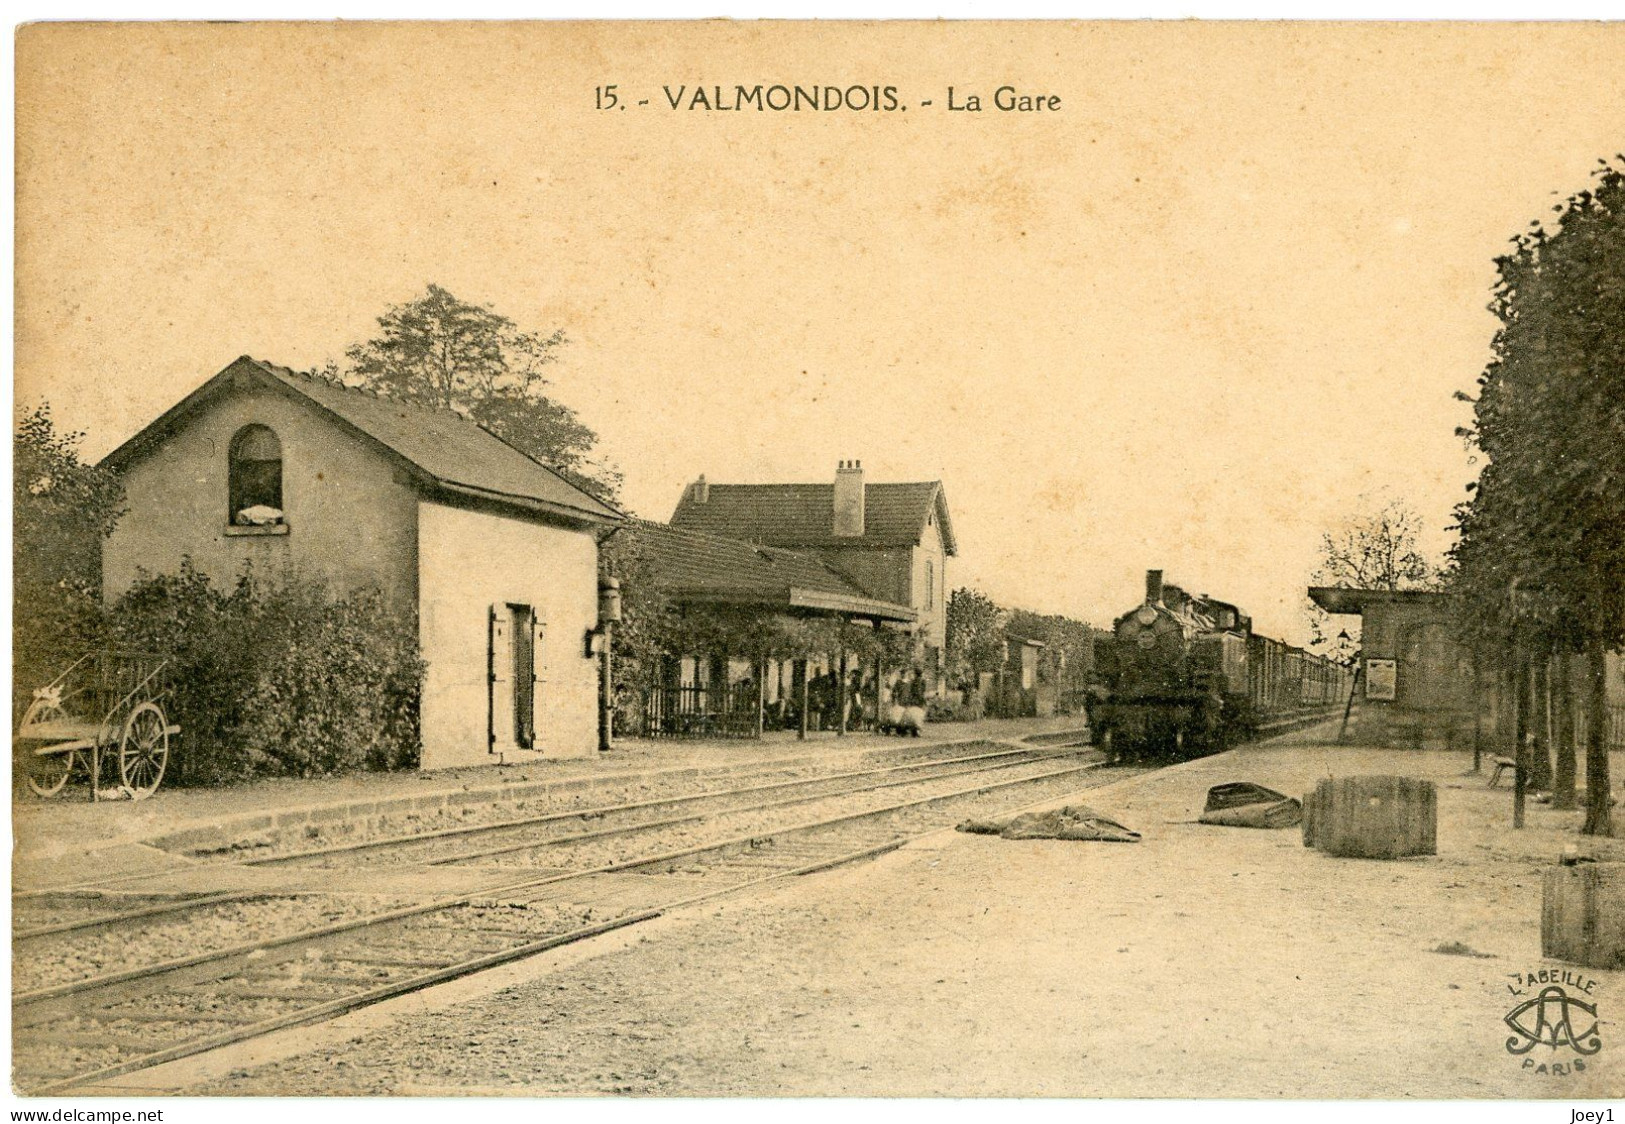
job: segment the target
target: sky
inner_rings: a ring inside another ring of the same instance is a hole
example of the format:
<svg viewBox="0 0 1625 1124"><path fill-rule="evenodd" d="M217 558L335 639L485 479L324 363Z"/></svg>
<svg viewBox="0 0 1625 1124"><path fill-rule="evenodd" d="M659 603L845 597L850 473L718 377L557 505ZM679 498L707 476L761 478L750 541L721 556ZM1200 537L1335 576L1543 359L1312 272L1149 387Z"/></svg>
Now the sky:
<svg viewBox="0 0 1625 1124"><path fill-rule="evenodd" d="M861 459L870 481L942 479L960 549L948 577L1007 604L1106 623L1140 600L1144 569L1243 606L1261 632L1304 641L1303 599L1322 533L1393 496L1421 512L1435 552L1476 467L1454 430L1471 416L1451 395L1474 384L1496 327L1487 307L1498 253L1625 143L1625 27L1598 25L713 23L40 25L17 33L17 403L46 400L92 458L108 451L242 353L301 369L318 366L373 333L378 315L435 283L535 329L568 333L552 390L590 425L625 476L624 505L644 517L668 518L686 482L829 481L839 460ZM717 112L691 108L694 87L895 86L896 111ZM1061 100L1035 113L992 108L998 87Z"/></svg>

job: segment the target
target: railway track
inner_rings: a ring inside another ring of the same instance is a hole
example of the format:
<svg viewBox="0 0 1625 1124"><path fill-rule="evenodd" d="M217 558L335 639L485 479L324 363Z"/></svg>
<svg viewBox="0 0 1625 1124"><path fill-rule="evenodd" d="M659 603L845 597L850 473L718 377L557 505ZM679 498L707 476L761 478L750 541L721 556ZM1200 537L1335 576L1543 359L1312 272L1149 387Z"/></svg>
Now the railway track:
<svg viewBox="0 0 1625 1124"><path fill-rule="evenodd" d="M835 777L934 767L947 763L930 755L941 747L923 746L883 750L864 755L889 763L843 774L791 775L806 767L800 763L771 762L727 770L728 780L761 782L724 789L707 789L655 799L562 808L549 813L492 822L479 822L440 829L420 828L386 837L256 854L224 849L185 853L195 860L229 866L267 866L381 848L402 847L440 838L466 837L551 821L564 822L627 812L701 798L717 799L779 783L785 787L831 780ZM140 884L164 879L171 871L157 870L13 889L14 939L17 917L28 912L32 903L142 896ZM1017 747L1009 743L991 743L1004 746L998 754L1035 753L1063 748L1039 743ZM50 918L39 923L41 927L57 919ZM49 905L40 908L49 915Z"/></svg>
<svg viewBox="0 0 1625 1124"><path fill-rule="evenodd" d="M328 846L245 860L243 865L328 864L332 859L416 863L433 866L460 864L552 846L702 821L721 814L772 808L964 775L991 769L1017 768L1058 756L1055 752L1037 748L1002 748L994 751L868 768L810 778L799 778L593 808L552 812L491 823ZM594 824L588 831L561 830L580 823ZM479 843L506 837L506 841Z"/></svg>
<svg viewBox="0 0 1625 1124"><path fill-rule="evenodd" d="M956 777L986 770L1020 768L1055 756L1055 752L1040 748L1002 748L994 751L880 766L808 778L781 780L621 804L550 812L481 824L391 836L241 859L228 865L243 867L353 865L359 862L448 866L512 856L596 840L699 824L720 815L750 813ZM80 886L56 893L33 891L14 897L13 946L74 933L84 934L160 917L173 921L220 906L266 898L266 891L250 890L206 894L184 893L160 901L138 890L116 893ZM114 905L133 897L135 908L96 911L82 907L98 902ZM162 879L163 872L134 876L130 881Z"/></svg>
<svg viewBox="0 0 1625 1124"><path fill-rule="evenodd" d="M654 847L625 859L562 872L550 871L429 902L17 994L13 1020L15 1081L33 1094L55 1093L339 1013L661 915L665 911L878 854L948 824L960 812L994 813L1075 790L1081 775L1102 766L1065 755L1008 751L919 764L934 776L908 779L895 775L906 767L856 771L866 786L832 793L783 796L784 784L750 786L782 793L757 808L785 808L911 785L973 777L976 783L863 809L747 831L722 840L665 850ZM522 844L547 848L581 836L657 832L666 823L708 818L714 811ZM1034 765L1039 770L1011 778L1012 765Z"/></svg>

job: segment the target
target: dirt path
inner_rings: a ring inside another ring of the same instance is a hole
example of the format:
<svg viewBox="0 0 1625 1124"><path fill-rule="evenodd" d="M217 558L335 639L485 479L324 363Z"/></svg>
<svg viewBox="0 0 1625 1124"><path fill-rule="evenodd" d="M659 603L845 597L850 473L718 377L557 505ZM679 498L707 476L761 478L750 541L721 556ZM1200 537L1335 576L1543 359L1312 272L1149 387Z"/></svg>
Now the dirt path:
<svg viewBox="0 0 1625 1124"><path fill-rule="evenodd" d="M1602 1096L1625 1094L1619 1012L1625 1009L1625 972L1593 972L1604 1046L1583 1072L1539 1073L1505 1050L1513 973L1540 967L1540 871L1568 844L1625 859L1620 840L1583 840L1571 833L1578 815L1534 807L1529 830L1508 831L1510 795L1462 774L1470 759L1458 754L1410 754L1298 746L1245 751L1088 794L1091 803L1143 831L1139 845L1012 841L950 834L863 866L805 880L758 901L731 903L658 924L629 945L453 1009L419 1013L340 1048L263 1067L211 1086L209 1093L333 1093L337 1092L706 1095L986 1095L1375 1098ZM1169 822L1194 818L1209 784L1247 778L1297 795L1330 771L1428 775L1441 783L1439 857L1389 863L1333 859L1302 848L1297 830L1251 831ZM1440 954L1438 946L1465 946L1482 955Z"/></svg>

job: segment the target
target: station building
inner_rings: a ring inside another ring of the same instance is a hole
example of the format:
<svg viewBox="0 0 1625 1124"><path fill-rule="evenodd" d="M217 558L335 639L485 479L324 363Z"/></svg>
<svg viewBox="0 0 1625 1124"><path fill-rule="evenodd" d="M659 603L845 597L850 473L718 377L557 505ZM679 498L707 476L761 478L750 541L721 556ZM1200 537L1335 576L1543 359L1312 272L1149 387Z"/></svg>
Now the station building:
<svg viewBox="0 0 1625 1124"><path fill-rule="evenodd" d="M822 689L830 677L843 676L873 705L877 683L885 682L887 691L905 667L864 664L835 640L838 635L884 630L906 645L917 616L907 605L875 598L815 553L759 545L717 535L645 521L631 521L624 532L633 538L644 568L643 576L681 616L721 609L741 632L694 636L668 652L660 683L645 686L643 711L628 723L630 731L647 736L758 737L765 730L798 727L803 708L811 702L808 730L830 730L840 725L833 713L839 692ZM784 642L798 623L836 626ZM815 635L830 642L827 652L806 647ZM864 715L848 715L855 723Z"/></svg>
<svg viewBox="0 0 1625 1124"><path fill-rule="evenodd" d="M868 483L860 460L840 461L832 483L762 484L712 484L703 476L684 489L669 526L759 546L789 550L813 559L840 578L856 596L870 602L906 609L914 638L914 661L921 666L933 695L943 690L948 561L958 550L941 481Z"/></svg>

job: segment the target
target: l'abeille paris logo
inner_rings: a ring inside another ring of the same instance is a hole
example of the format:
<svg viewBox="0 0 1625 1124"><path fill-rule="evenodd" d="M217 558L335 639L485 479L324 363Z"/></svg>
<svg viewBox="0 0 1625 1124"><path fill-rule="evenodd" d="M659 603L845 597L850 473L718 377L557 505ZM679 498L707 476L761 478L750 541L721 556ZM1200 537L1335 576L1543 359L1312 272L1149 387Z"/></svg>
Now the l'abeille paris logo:
<svg viewBox="0 0 1625 1124"><path fill-rule="evenodd" d="M1543 969L1534 972L1513 974L1509 990L1521 1000L1504 1017L1504 1022L1514 1033L1505 1042L1508 1053L1523 1057L1523 1068L1534 1073L1563 1076L1586 1069L1584 1058L1597 1054L1602 1047L1597 1004L1593 995L1597 981L1567 969ZM1545 1047L1548 1052L1537 1052L1537 1047Z"/></svg>

